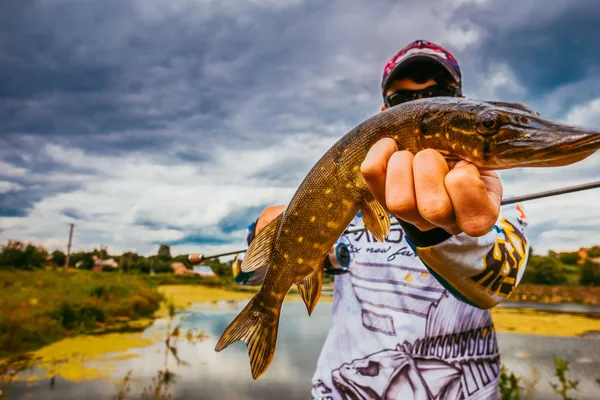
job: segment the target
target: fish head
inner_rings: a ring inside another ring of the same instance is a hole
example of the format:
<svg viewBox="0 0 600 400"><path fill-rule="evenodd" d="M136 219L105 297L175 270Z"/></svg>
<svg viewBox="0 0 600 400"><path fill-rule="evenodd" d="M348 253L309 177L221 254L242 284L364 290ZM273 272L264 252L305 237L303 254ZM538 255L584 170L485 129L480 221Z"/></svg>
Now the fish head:
<svg viewBox="0 0 600 400"><path fill-rule="evenodd" d="M482 169L505 169L523 167L553 167L569 165L581 161L597 151L600 147L600 132L584 128L547 120L521 103L489 102L450 98L440 98L439 101L427 103L418 131L420 147L437 149L449 161L467 160Z"/></svg>

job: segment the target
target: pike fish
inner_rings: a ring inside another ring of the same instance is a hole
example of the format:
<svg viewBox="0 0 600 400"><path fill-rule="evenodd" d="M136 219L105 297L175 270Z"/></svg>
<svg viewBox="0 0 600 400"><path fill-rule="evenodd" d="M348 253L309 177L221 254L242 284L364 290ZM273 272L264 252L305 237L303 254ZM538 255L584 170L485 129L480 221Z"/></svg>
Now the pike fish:
<svg viewBox="0 0 600 400"><path fill-rule="evenodd" d="M267 265L268 269L261 289L224 331L214 349L219 352L235 341L242 340L247 344L250 360L252 377L257 380L266 370L274 357L281 307L284 299L291 287L296 284L310 316L318 301L322 286L324 257L360 209L366 227L378 241L382 242L389 232L391 224L387 211L371 196L359 169L370 148L382 138L393 138L400 149L408 150L414 153L429 148L438 150L450 163L465 159L483 170L498 170L523 167L552 167L569 165L584 159L600 148L600 132L546 120L522 103L482 101L450 97L438 97L412 101L387 109L362 122L335 143L313 167L298 188L285 211L260 231L248 248L241 267L243 272L250 272Z"/></svg>

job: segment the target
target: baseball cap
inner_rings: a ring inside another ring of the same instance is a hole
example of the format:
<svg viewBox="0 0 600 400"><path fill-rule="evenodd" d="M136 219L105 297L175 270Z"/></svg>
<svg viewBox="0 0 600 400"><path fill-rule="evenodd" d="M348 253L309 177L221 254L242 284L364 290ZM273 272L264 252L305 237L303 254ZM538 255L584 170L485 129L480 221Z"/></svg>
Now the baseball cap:
<svg viewBox="0 0 600 400"><path fill-rule="evenodd" d="M446 69L459 88L462 86L461 71L456 58L446 49L434 43L423 40L416 40L401 50L389 60L384 69L382 80L382 92L384 93L393 75L409 65L417 61L428 61L437 63Z"/></svg>

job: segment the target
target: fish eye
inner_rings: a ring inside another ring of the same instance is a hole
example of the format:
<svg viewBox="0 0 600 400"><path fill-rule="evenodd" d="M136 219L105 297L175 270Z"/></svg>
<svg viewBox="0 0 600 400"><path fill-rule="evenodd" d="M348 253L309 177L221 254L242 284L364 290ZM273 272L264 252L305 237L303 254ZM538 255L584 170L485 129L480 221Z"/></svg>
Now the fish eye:
<svg viewBox="0 0 600 400"><path fill-rule="evenodd" d="M488 111L489 112L484 112L479 115L476 120L476 129L482 134L486 135L495 133L498 129L499 123L498 119L498 115L494 112Z"/></svg>

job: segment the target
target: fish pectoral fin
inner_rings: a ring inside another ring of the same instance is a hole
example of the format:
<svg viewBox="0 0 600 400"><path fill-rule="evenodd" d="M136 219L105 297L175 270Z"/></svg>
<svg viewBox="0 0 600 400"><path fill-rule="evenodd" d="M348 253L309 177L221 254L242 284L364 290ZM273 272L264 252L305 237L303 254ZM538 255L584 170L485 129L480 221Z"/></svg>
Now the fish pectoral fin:
<svg viewBox="0 0 600 400"><path fill-rule="evenodd" d="M365 226L369 232L371 232L375 239L382 243L389 233L391 226L389 215L380 203L375 199L373 198L369 200L365 199L361 205L362 218Z"/></svg>
<svg viewBox="0 0 600 400"><path fill-rule="evenodd" d="M262 229L250 244L240 268L242 272L249 272L254 271L261 267L269 264L273 247L273 244L277 229L283 213L274 219Z"/></svg>
<svg viewBox="0 0 600 400"><path fill-rule="evenodd" d="M223 333L220 338L215 347L215 351L219 352L231 344L239 340L243 341L247 344L251 367L252 377L256 379L262 376L272 361L275 350L277 337L279 318L279 307L275 316L265 313L257 304L254 297L230 324Z"/></svg>
<svg viewBox="0 0 600 400"><path fill-rule="evenodd" d="M300 281L296 282L297 287L306 306L309 316L311 315L320 297L322 286L324 269L321 264L316 270Z"/></svg>

